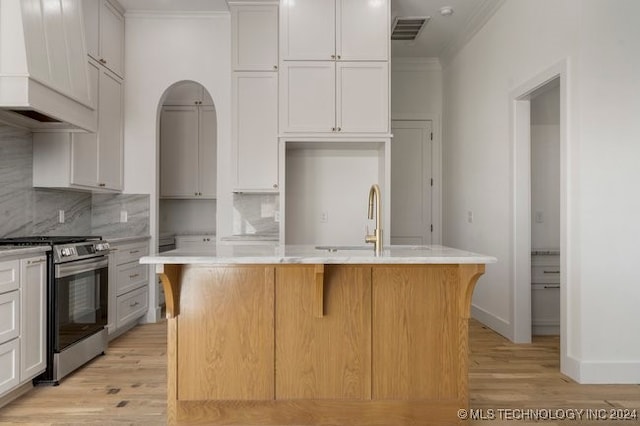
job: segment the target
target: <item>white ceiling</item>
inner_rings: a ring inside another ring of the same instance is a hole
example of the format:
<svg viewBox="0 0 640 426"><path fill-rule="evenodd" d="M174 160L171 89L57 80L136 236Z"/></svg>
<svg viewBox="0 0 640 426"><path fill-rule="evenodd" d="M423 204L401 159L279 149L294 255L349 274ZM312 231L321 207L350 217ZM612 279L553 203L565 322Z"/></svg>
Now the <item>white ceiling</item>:
<svg viewBox="0 0 640 426"><path fill-rule="evenodd" d="M391 15L392 21L397 16L432 16L416 41L411 42L397 41L392 41L392 57L441 57L463 43L478 30L504 0L391 0ZM118 0L127 12L138 11L152 11L164 13L175 12L204 12L227 11L228 6L225 0ZM440 16L439 9L444 6L451 6L454 10L453 15L446 17Z"/></svg>

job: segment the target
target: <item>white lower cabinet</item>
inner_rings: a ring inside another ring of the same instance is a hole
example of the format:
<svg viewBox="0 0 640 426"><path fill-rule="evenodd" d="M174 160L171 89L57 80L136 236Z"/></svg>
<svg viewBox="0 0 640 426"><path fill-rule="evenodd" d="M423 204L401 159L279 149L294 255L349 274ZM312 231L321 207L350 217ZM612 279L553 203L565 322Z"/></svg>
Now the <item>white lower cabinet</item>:
<svg viewBox="0 0 640 426"><path fill-rule="evenodd" d="M146 314L149 306L149 266L138 263L140 258L149 254L149 242L145 237L144 241L136 241L119 244L110 242L111 252L109 258L109 313L108 328L110 336L114 337L136 324L139 319Z"/></svg>
<svg viewBox="0 0 640 426"><path fill-rule="evenodd" d="M0 262L0 397L3 397L43 372L46 368L46 257L42 255L23 259L17 259Z"/></svg>
<svg viewBox="0 0 640 426"><path fill-rule="evenodd" d="M532 271L531 275L532 287L531 304L532 316L532 335L558 335L560 332L560 264L559 255L555 254L537 254L534 252L531 259L531 263Z"/></svg>
<svg viewBox="0 0 640 426"><path fill-rule="evenodd" d="M46 327L47 321L46 314L47 310L46 301L46 283L47 277L46 258L42 257L21 260L21 318L20 323L22 332L20 342L21 361L20 378L23 382L32 379L46 369Z"/></svg>

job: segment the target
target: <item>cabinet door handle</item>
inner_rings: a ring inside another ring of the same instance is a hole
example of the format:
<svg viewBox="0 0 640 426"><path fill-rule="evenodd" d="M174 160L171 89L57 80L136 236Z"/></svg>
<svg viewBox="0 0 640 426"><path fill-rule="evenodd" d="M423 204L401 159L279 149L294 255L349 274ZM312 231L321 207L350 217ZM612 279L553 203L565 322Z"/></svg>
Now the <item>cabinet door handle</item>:
<svg viewBox="0 0 640 426"><path fill-rule="evenodd" d="M133 279L139 276L139 274L137 273L135 274L129 275L129 278L132 279Z"/></svg>
<svg viewBox="0 0 640 426"><path fill-rule="evenodd" d="M331 59L336 59L336 55L332 54L331 57Z"/></svg>
<svg viewBox="0 0 640 426"><path fill-rule="evenodd" d="M340 132L341 131L341 127L337 127L337 131Z"/></svg>
<svg viewBox="0 0 640 426"><path fill-rule="evenodd" d="M274 65L273 68L275 70L279 69L278 68L278 65Z"/></svg>
<svg viewBox="0 0 640 426"><path fill-rule="evenodd" d="M336 129L334 126L332 129L332 132L335 132L336 130Z"/></svg>
<svg viewBox="0 0 640 426"><path fill-rule="evenodd" d="M341 55L337 55L337 59L340 60L341 59Z"/></svg>
<svg viewBox="0 0 640 426"><path fill-rule="evenodd" d="M546 274L558 274L561 272L559 271L554 270L548 271L548 270L544 270L543 273Z"/></svg>
<svg viewBox="0 0 640 426"><path fill-rule="evenodd" d="M104 183L99 183L98 186L100 187L104 187L107 185Z"/></svg>
<svg viewBox="0 0 640 426"><path fill-rule="evenodd" d="M45 263L45 259L40 259L36 260L30 260L26 263L30 265Z"/></svg>
<svg viewBox="0 0 640 426"><path fill-rule="evenodd" d="M102 58L98 61L101 63L106 65L107 63L107 61L103 58Z"/></svg>
<svg viewBox="0 0 640 426"><path fill-rule="evenodd" d="M136 301L136 302L132 304L130 302L129 306L131 307L134 307L140 304L140 303Z"/></svg>
<svg viewBox="0 0 640 426"><path fill-rule="evenodd" d="M276 189L278 188L278 184L273 184L273 188Z"/></svg>
<svg viewBox="0 0 640 426"><path fill-rule="evenodd" d="M560 288L560 285L545 285L544 287L545 289L549 289Z"/></svg>
<svg viewBox="0 0 640 426"><path fill-rule="evenodd" d="M136 254L139 253L139 250L133 250L128 253L132 254Z"/></svg>

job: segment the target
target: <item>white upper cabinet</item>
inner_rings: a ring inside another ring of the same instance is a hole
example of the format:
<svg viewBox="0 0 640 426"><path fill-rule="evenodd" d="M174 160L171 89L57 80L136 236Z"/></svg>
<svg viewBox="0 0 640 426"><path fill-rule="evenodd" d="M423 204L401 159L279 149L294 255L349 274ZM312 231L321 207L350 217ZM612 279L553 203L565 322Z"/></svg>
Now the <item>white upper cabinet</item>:
<svg viewBox="0 0 640 426"><path fill-rule="evenodd" d="M119 8L107 0L83 0L83 9L85 28L85 35L87 43L87 50L88 54L115 73L120 77L124 77L124 18Z"/></svg>
<svg viewBox="0 0 640 426"><path fill-rule="evenodd" d="M230 6L232 21L232 66L234 71L273 71L278 69L278 5L234 5Z"/></svg>
<svg viewBox="0 0 640 426"><path fill-rule="evenodd" d="M283 64L280 74L281 78L281 100L280 127L282 131L287 132L313 133L320 132L324 133L336 131L335 82L335 62L323 61L291 61Z"/></svg>
<svg viewBox="0 0 640 426"><path fill-rule="evenodd" d="M98 186L118 190L123 189L123 86L121 80L108 72L103 72L100 79L98 141Z"/></svg>
<svg viewBox="0 0 640 426"><path fill-rule="evenodd" d="M217 126L215 109L211 106L191 105L193 106L163 106L160 124L160 160L161 164L160 197L167 198L216 199L217 151L216 136Z"/></svg>
<svg viewBox="0 0 640 426"><path fill-rule="evenodd" d="M337 62L336 67L336 131L344 133L387 133L389 129L389 74L387 62Z"/></svg>
<svg viewBox="0 0 640 426"><path fill-rule="evenodd" d="M278 120L277 116L278 106L278 77L276 73L242 72L236 72L233 76L233 106L234 110L232 128L236 162L236 180L234 189L238 191L272 191L278 189Z"/></svg>
<svg viewBox="0 0 640 426"><path fill-rule="evenodd" d="M281 56L282 60L347 60L386 61L389 57L389 0L297 0L281 2L280 12L281 26L280 42Z"/></svg>

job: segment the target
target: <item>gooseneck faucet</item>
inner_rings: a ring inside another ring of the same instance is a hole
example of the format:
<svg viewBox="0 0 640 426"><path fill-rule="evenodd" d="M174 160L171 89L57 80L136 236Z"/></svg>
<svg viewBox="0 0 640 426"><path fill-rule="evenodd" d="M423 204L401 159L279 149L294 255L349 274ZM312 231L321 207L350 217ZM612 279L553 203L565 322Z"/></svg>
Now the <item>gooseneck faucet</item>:
<svg viewBox="0 0 640 426"><path fill-rule="evenodd" d="M381 211L381 198L380 189L378 183L371 186L369 193L368 212L368 219L374 219L374 203L375 205L375 211L376 227L373 235L365 235L365 243L374 243L374 251L376 256L380 256L383 251L383 237Z"/></svg>

